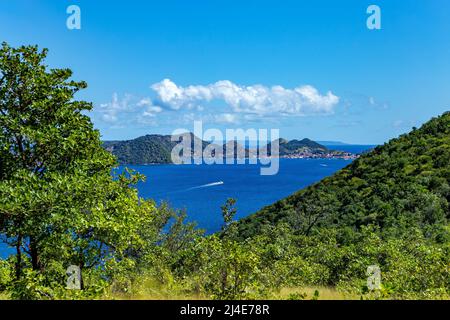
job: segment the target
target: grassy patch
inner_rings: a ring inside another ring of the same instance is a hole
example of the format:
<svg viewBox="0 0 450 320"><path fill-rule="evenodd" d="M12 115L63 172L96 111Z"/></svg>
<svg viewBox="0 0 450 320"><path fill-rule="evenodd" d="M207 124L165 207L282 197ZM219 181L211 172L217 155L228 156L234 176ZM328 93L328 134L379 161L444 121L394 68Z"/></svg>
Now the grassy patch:
<svg viewBox="0 0 450 320"><path fill-rule="evenodd" d="M290 288L282 288L279 293L275 295L275 299L279 300L292 299L296 300L303 297L303 299L308 300L314 299L321 300L357 300L361 298L358 295L350 294L339 291L334 288L328 287L294 287ZM316 290L319 294L317 296Z"/></svg>
<svg viewBox="0 0 450 320"><path fill-rule="evenodd" d="M10 298L8 294L1 292L0 293L0 300L9 300Z"/></svg>

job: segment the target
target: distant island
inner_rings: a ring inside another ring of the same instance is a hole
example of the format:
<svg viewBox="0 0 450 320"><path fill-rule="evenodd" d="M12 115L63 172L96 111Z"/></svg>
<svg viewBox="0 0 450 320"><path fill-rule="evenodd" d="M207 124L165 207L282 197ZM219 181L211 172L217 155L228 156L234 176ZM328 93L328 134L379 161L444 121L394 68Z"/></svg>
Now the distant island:
<svg viewBox="0 0 450 320"><path fill-rule="evenodd" d="M340 141L316 141L319 143L326 146L342 146L349 145L351 144Z"/></svg>
<svg viewBox="0 0 450 320"><path fill-rule="evenodd" d="M171 135L166 135L150 134L130 140L118 141L103 141L103 147L117 157L119 164L130 164L134 165L155 164L167 164L172 163L171 158L171 151L180 141L171 141ZM300 140L289 140L278 138L279 146L279 158L300 158L311 159L315 158L324 159L346 159L351 160L359 157L359 155L348 152L336 150L331 150L324 145L307 138ZM224 158L243 158L253 158L266 153L257 148L245 147L237 141L228 141L222 145ZM191 133L186 133L186 135L191 135L192 144L197 143L202 145L202 152L211 143L200 139ZM273 156L270 154L272 141L263 149L267 150L267 156ZM192 153L192 157L201 157L201 154L196 154ZM238 150L242 150L240 157Z"/></svg>

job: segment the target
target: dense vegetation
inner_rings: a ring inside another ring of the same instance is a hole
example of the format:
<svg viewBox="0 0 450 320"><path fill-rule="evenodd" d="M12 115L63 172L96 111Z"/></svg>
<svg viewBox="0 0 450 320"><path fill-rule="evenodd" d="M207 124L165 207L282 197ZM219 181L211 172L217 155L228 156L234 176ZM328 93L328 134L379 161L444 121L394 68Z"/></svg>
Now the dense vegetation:
<svg viewBox="0 0 450 320"><path fill-rule="evenodd" d="M238 227L243 238L256 235L264 224L276 224L285 221L297 234L310 235L317 230L325 228L335 228L343 242L354 241L353 237L363 226L372 225L379 227L382 238L396 238L407 234L414 228L418 229L426 238L439 243L449 242L448 220L450 216L450 111L430 121L420 128L376 148L337 173L270 206L264 208L259 212L241 221Z"/></svg>
<svg viewBox="0 0 450 320"><path fill-rule="evenodd" d="M0 238L15 249L14 254L0 262L0 298L15 299L137 298L199 298L232 299L262 298L317 299L325 292L336 292L345 297L370 299L377 298L449 298L450 241L448 236L449 166L449 113L427 123L422 128L378 148L335 175L267 208L239 223L235 221L235 200L229 199L221 208L223 227L221 233L206 236L192 224L184 222L186 214L138 197L134 184L145 177L130 171L120 175L115 173L116 159L104 149L99 135L84 112L92 107L90 103L75 100L75 93L86 87L86 83L69 80L72 72L67 69L48 69L44 63L46 51L33 46L13 48L3 43L0 57ZM374 291L367 287L367 266L380 265L383 285ZM80 290L66 289L68 266L79 266L83 280Z"/></svg>
<svg viewBox="0 0 450 320"><path fill-rule="evenodd" d="M86 87L86 83L69 80L73 72L67 69L49 69L43 64L47 51L32 47L11 48L4 43L0 51L0 231L3 241L15 249L15 255L6 262L1 262L1 284L8 287L13 298L50 298L61 297L75 293L64 289L65 271L69 265L79 266L85 276L83 286L86 295L94 294L112 271L129 263L128 250L145 242L139 232L143 224L151 224L155 219L156 208L152 202L139 201L136 190L129 187L142 177L129 172L112 179L111 172L116 162L113 156L102 148L99 132L93 129L91 121L83 112L92 108L90 103L73 100L74 94ZM90 277L96 277L95 284L90 284Z"/></svg>
<svg viewBox="0 0 450 320"><path fill-rule="evenodd" d="M116 156L119 163L124 164L141 164L164 163L171 163L171 150L175 144L171 141L170 136L154 135L147 135L132 140L122 141L105 141L103 145L109 151Z"/></svg>

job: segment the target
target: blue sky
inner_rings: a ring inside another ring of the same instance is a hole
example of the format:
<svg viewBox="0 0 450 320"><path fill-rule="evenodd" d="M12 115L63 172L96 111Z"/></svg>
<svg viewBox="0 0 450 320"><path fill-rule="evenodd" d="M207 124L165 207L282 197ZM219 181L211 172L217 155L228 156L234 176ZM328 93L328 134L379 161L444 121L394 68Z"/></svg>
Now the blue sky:
<svg viewBox="0 0 450 320"><path fill-rule="evenodd" d="M185 1L92 1L60 0L56 1L10 0L0 2L0 39L13 45L36 44L50 49L47 63L52 67L70 67L74 72L74 78L87 81L90 87L78 97L94 103L94 110L90 115L105 139L127 139L150 133L170 133L177 128L193 129L193 120L203 120L205 127L226 128L279 128L281 136L289 139L307 137L317 140L336 140L364 144L382 143L450 109L450 2L446 0L426 0L266 1L221 1L207 0ZM366 9L371 3L381 7L382 30L369 30L366 26ZM81 30L66 29L66 7L74 4L81 8Z"/></svg>

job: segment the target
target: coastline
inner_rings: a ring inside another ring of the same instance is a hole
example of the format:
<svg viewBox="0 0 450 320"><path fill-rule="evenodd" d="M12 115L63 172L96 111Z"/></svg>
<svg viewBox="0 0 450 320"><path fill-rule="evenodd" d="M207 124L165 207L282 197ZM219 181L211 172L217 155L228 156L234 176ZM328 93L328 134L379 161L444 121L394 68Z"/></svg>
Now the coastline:
<svg viewBox="0 0 450 320"><path fill-rule="evenodd" d="M362 155L358 154L332 155L321 155L313 156L309 155L309 156L297 154L291 155L284 155L276 157L262 157L258 158L254 157L236 158L224 158L223 164L226 164L226 159L234 159L232 160L243 159L247 160L250 159L294 159L317 160L353 160L357 159ZM157 163L119 163L119 166L148 166L169 165L176 165L172 162L159 162ZM200 159L198 158L189 158L188 161L190 162L183 163L178 165L186 165L195 164L194 159ZM204 158L201 158L203 163ZM219 162L215 164L220 164Z"/></svg>

